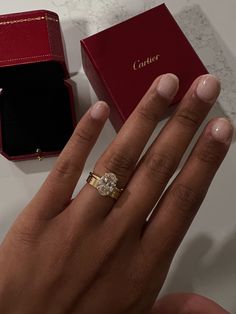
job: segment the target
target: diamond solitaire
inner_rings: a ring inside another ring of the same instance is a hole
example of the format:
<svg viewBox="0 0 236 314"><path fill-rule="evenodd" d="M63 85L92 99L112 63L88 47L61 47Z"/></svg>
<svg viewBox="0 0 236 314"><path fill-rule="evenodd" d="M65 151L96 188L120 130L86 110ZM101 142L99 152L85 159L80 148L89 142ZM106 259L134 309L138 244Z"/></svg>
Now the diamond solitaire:
<svg viewBox="0 0 236 314"><path fill-rule="evenodd" d="M111 173L104 173L106 174L99 179L97 189L102 196L107 196L113 193L114 190L118 181L118 180L115 174Z"/></svg>
<svg viewBox="0 0 236 314"><path fill-rule="evenodd" d="M106 173L101 177L98 176L92 172L91 171L86 181L92 186L95 188L96 188L100 195L105 196L109 196L117 200L121 194L123 190L117 187L118 180L115 174L113 173Z"/></svg>

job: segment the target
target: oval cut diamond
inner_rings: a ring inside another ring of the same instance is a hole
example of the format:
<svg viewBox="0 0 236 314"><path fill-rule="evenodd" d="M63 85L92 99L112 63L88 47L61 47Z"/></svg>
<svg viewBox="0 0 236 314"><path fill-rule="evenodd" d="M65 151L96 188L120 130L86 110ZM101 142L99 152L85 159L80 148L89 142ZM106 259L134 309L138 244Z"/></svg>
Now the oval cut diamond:
<svg viewBox="0 0 236 314"><path fill-rule="evenodd" d="M111 194L114 190L116 186L118 180L115 174L111 173L104 173L106 174L99 179L97 189L102 196L107 196Z"/></svg>

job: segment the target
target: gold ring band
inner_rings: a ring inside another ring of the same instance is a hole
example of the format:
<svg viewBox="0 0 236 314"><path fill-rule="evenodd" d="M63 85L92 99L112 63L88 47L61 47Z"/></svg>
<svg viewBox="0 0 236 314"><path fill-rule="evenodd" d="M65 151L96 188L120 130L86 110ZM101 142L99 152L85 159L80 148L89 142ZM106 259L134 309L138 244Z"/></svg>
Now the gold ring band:
<svg viewBox="0 0 236 314"><path fill-rule="evenodd" d="M115 174L113 173L106 173L101 177L98 176L92 172L91 171L86 181L89 184L98 190L99 194L103 196L109 196L117 200L120 196L123 190L117 187L118 180Z"/></svg>

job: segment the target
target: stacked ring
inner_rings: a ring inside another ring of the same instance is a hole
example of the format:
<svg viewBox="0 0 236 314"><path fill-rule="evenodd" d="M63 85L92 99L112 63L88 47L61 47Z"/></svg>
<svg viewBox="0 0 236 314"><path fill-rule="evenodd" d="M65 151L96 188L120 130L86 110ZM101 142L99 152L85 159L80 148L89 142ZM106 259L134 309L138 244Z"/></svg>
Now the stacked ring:
<svg viewBox="0 0 236 314"><path fill-rule="evenodd" d="M123 190L117 187L118 180L115 174L113 173L106 173L101 177L98 176L92 172L91 171L86 181L89 184L95 188L96 188L100 195L105 196L109 196L117 200L120 196Z"/></svg>

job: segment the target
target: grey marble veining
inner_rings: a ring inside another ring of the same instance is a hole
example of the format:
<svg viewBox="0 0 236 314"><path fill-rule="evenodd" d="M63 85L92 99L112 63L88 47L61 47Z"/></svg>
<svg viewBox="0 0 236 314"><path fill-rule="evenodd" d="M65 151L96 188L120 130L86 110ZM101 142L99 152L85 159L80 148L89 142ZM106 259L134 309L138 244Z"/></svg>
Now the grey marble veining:
<svg viewBox="0 0 236 314"><path fill-rule="evenodd" d="M85 33L86 35L95 33L113 25L123 21L135 14L139 13L144 10L144 5L139 5L135 7L131 5L133 1L124 1L110 0L109 2L105 0L85 0L51 0L52 4L57 7L64 7L64 9L67 13L67 17L71 20L71 22L79 27L81 31ZM86 34L84 30L84 21L86 21L86 27L87 25Z"/></svg>

